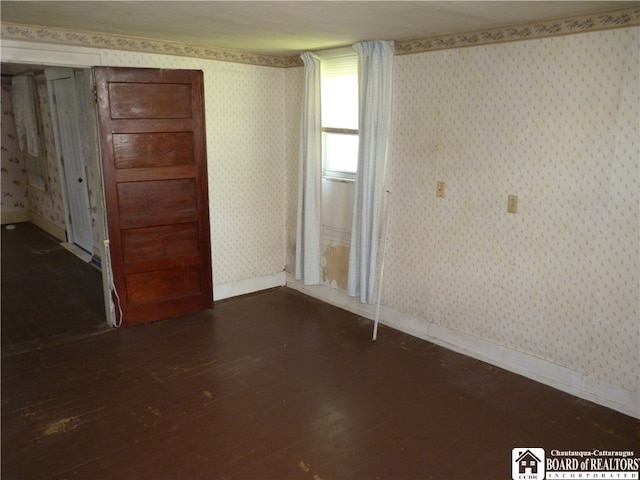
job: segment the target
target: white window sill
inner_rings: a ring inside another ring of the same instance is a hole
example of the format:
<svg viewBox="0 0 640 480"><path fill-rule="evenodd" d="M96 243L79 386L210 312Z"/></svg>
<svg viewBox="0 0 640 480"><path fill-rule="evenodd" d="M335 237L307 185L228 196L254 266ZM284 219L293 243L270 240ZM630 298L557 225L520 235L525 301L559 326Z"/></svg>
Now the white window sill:
<svg viewBox="0 0 640 480"><path fill-rule="evenodd" d="M323 175L323 180L340 183L355 183L356 179L354 178L337 177L335 176Z"/></svg>

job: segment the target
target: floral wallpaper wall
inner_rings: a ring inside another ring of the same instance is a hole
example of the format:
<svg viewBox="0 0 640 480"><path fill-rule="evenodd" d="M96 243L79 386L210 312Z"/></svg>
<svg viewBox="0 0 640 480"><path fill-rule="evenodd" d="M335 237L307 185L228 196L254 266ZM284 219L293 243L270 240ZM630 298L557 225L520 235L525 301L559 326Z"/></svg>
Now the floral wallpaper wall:
<svg viewBox="0 0 640 480"><path fill-rule="evenodd" d="M3 76L2 89L2 104L1 133L2 137L1 150L1 208L3 213L16 212L26 212L28 208L28 185L24 155L19 149L14 116L10 82L5 82Z"/></svg>
<svg viewBox="0 0 640 480"><path fill-rule="evenodd" d="M492 342L572 370L585 379L637 393L640 358L639 169L640 27L395 57L394 68L394 109L388 183L393 194L389 241L382 304L416 319L419 330L434 324ZM519 196L518 214L507 213L507 195ZM436 198L436 182L446 181L446 198Z"/></svg>

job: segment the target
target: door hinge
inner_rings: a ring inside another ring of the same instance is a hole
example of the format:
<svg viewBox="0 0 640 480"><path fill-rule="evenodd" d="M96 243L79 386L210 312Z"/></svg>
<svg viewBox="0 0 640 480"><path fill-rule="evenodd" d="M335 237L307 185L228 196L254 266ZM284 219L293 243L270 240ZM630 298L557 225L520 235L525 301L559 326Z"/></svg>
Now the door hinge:
<svg viewBox="0 0 640 480"><path fill-rule="evenodd" d="M93 90L94 101L97 105L98 101L98 98L97 89L94 85Z"/></svg>

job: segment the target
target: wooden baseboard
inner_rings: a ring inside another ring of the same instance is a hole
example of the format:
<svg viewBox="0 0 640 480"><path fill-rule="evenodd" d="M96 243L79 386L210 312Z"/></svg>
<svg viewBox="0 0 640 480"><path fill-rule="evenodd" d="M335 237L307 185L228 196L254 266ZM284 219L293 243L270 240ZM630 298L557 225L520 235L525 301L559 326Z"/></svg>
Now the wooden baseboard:
<svg viewBox="0 0 640 480"><path fill-rule="evenodd" d="M29 222L29 212L25 210L23 211L1 211L1 224L3 225L20 223Z"/></svg>
<svg viewBox="0 0 640 480"><path fill-rule="evenodd" d="M286 285L286 276L285 272L279 272L274 274L265 276L242 280L230 283L214 286L214 300L219 300L277 287Z"/></svg>

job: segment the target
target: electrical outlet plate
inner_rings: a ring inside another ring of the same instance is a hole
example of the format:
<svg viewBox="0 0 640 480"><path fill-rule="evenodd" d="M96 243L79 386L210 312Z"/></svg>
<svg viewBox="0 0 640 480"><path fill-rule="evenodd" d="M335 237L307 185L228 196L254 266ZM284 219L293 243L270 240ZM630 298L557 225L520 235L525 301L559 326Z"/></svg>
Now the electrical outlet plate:
<svg viewBox="0 0 640 480"><path fill-rule="evenodd" d="M508 213L517 214L518 212L518 196L516 195L508 195L507 211Z"/></svg>
<svg viewBox="0 0 640 480"><path fill-rule="evenodd" d="M443 198L445 197L446 187L446 182L442 181L438 181L437 184L436 193L436 197L439 198Z"/></svg>

